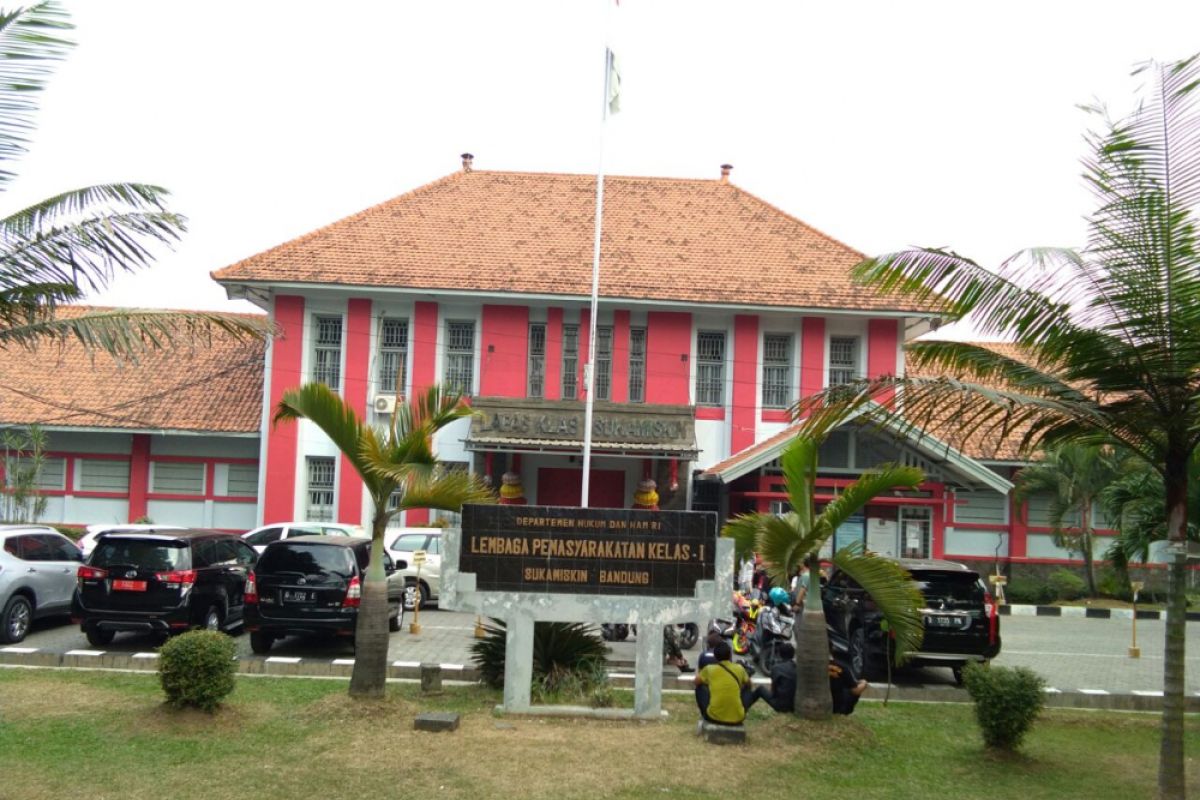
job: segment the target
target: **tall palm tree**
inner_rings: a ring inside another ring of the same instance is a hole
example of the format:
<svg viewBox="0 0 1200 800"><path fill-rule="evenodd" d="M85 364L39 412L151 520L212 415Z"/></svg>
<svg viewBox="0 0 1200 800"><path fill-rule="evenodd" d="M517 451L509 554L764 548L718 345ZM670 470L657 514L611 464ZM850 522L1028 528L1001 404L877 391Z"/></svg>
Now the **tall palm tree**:
<svg viewBox="0 0 1200 800"><path fill-rule="evenodd" d="M1100 502L1106 513L1114 522L1118 534L1104 554L1121 573L1127 580L1129 563L1135 560L1145 562L1149 560L1152 543L1167 539L1167 519L1165 513L1165 490L1162 475L1137 458L1124 459L1120 476L1101 493ZM1196 451L1189 464L1188 492L1187 537L1190 542L1200 542L1200 451Z"/></svg>
<svg viewBox="0 0 1200 800"><path fill-rule="evenodd" d="M1066 442L1046 451L1042 460L1021 470L1016 477L1015 500L1024 502L1037 494L1048 498L1048 520L1057 544L1083 557L1086 586L1090 597L1096 597L1097 591L1094 564L1094 511L1103 491L1114 483L1120 475L1119 457L1108 445L1087 445Z"/></svg>
<svg viewBox="0 0 1200 800"><path fill-rule="evenodd" d="M866 472L816 514L814 502L819 446L836 423L828 415L814 414L779 458L792 511L782 516L760 513L744 514L727 522L721 535L733 538L738 555L758 552L774 581L785 584L802 564L808 563L811 584L799 623L795 628L797 672L796 713L807 719L829 719L833 709L828 676L829 644L819 582L819 549L843 523L881 493L897 488L916 488L924 478L920 468L886 465ZM859 583L872 597L895 635L897 657L918 648L923 635L922 596L908 574L895 562L864 551L861 546L849 546L834 553L833 564Z"/></svg>
<svg viewBox="0 0 1200 800"><path fill-rule="evenodd" d="M1185 642L1185 579L1188 465L1200 442L1200 247L1196 214L1200 199L1200 57L1142 68L1150 79L1135 111L1116 121L1100 106L1088 109L1100 118L1099 130L1090 135L1084 176L1099 206L1089 219L1089 238L1084 250L1043 249L1021 252L993 271L944 249L912 249L867 260L855 269L862 282L930 302L942 300L946 316L955 321L967 317L981 334L1012 338L1029 357L1023 361L971 343L920 341L907 345L908 358L928 373L952 377L921 379L882 378L853 387L835 399L846 409L899 389L905 416L915 426L941 421L981 436L1016 436L1027 452L1065 442L1117 442L1141 458L1162 476L1170 556L1158 792L1161 798L1185 798L1183 735Z"/></svg>
<svg viewBox="0 0 1200 800"><path fill-rule="evenodd" d="M387 578L383 564L384 536L390 519L403 510L429 508L458 512L464 503L493 502L494 495L477 477L458 470L446 470L439 464L432 447L432 435L454 421L473 414L457 392L444 392L436 386L396 407L390 427L377 427L364 422L339 396L323 383L309 383L284 393L274 412L273 424L306 418L320 428L334 443L363 480L373 505L371 554L356 624L356 654L349 691L355 697L383 697L386 683L388 636Z"/></svg>
<svg viewBox="0 0 1200 800"><path fill-rule="evenodd" d="M85 313L60 314L61 305L81 302L87 293L105 288L118 273L136 271L152 263L156 247L174 243L185 230L185 218L166 209L167 191L157 186L134 183L114 183L67 191L0 217L0 348L76 339L91 348L134 360L143 352L171 347L179 341L201 341L215 334L259 338L269 331L268 321L217 313L122 309L92 310ZM27 151L40 96L56 64L67 56L74 44L62 35L73 28L65 11L56 2L42 2L29 7L0 12L0 192L5 191L16 177L12 163Z"/></svg>

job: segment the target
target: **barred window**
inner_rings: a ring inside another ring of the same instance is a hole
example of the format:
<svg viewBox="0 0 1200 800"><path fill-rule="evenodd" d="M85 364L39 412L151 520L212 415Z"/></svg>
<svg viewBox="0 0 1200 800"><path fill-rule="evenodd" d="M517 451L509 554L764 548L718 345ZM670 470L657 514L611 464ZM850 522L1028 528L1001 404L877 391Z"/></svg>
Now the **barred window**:
<svg viewBox="0 0 1200 800"><path fill-rule="evenodd" d="M389 393L403 393L407 384L408 321L404 319L394 319L384 318L381 323L379 350L379 362L378 387L380 392Z"/></svg>
<svg viewBox="0 0 1200 800"><path fill-rule="evenodd" d="M446 387L464 394L470 394L473 386L474 337L475 322L463 322L446 322L446 354L444 380Z"/></svg>
<svg viewBox="0 0 1200 800"><path fill-rule="evenodd" d="M539 323L530 325L529 332L529 355L527 396L531 398L540 398L544 397L546 340L546 325Z"/></svg>
<svg viewBox="0 0 1200 800"><path fill-rule="evenodd" d="M578 325L563 325L562 396L563 400L573 400L577 398L577 374L579 350Z"/></svg>
<svg viewBox="0 0 1200 800"><path fill-rule="evenodd" d="M310 457L306 458L307 464L307 498L306 521L333 521L335 476L335 459L330 457Z"/></svg>
<svg viewBox="0 0 1200 800"><path fill-rule="evenodd" d="M172 494L204 495L205 485L205 464L199 463L153 462L151 466L151 489L153 493Z"/></svg>
<svg viewBox="0 0 1200 800"><path fill-rule="evenodd" d="M607 326L597 327L597 337L595 357L595 365L596 373L594 382L596 399L606 400L610 399L611 389L612 361L612 328Z"/></svg>
<svg viewBox="0 0 1200 800"><path fill-rule="evenodd" d="M340 316L317 316L316 321L316 334L312 375L314 381L324 383L331 389L337 391L340 387L340 369L342 334L342 320Z"/></svg>
<svg viewBox="0 0 1200 800"><path fill-rule="evenodd" d="M248 497L256 497L258 493L258 464L229 464L228 469L226 496Z"/></svg>
<svg viewBox="0 0 1200 800"><path fill-rule="evenodd" d="M725 332L698 332L697 343L696 401L697 405L721 407L725 404L723 396L725 372Z"/></svg>
<svg viewBox="0 0 1200 800"><path fill-rule="evenodd" d="M126 461L91 459L79 459L78 486L79 491L126 493L129 491L129 480L130 464Z"/></svg>
<svg viewBox="0 0 1200 800"><path fill-rule="evenodd" d="M763 408L787 408L791 402L791 374L792 336L785 334L765 334L763 350L762 401Z"/></svg>
<svg viewBox="0 0 1200 800"><path fill-rule="evenodd" d="M831 337L830 342L829 367L829 385L834 386L849 383L859 378L858 357L858 337Z"/></svg>
<svg viewBox="0 0 1200 800"><path fill-rule="evenodd" d="M5 475L6 484L10 487L27 478L31 478L32 482L31 488L37 490L66 490L65 481L66 459L43 457L39 465L33 457L13 457L8 460Z"/></svg>
<svg viewBox="0 0 1200 800"><path fill-rule="evenodd" d="M629 364L629 383L628 392L629 402L640 403L645 401L646 359L646 328L630 328Z"/></svg>

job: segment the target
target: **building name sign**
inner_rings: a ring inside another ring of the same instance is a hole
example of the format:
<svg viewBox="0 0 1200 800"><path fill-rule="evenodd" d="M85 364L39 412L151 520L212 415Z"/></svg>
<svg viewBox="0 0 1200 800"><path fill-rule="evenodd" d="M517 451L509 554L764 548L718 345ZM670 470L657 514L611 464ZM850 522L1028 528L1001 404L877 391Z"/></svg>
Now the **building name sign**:
<svg viewBox="0 0 1200 800"><path fill-rule="evenodd" d="M465 505L459 571L476 573L476 590L615 595L650 595L668 597L693 597L697 581L715 579L716 515L694 512L654 512L637 510Z"/></svg>
<svg viewBox="0 0 1200 800"><path fill-rule="evenodd" d="M472 435L479 436L572 440L577 441L583 438L585 429L585 414L582 404L574 402L518 401L506 400L502 402L481 398L472 405L480 414L472 421ZM599 402L593 412L592 434L598 441L673 445L694 447L694 418L691 409L685 406L651 406L613 408Z"/></svg>

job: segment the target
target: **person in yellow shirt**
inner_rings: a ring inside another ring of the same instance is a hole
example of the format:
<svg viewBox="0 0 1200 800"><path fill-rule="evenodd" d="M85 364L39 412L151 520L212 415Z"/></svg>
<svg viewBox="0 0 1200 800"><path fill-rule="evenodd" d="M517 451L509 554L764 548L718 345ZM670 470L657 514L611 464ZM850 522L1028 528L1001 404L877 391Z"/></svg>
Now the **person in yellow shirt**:
<svg viewBox="0 0 1200 800"><path fill-rule="evenodd" d="M743 723L750 694L750 677L743 666L732 662L732 651L728 642L722 640L714 647L713 654L717 663L711 663L699 670L695 678L697 704L704 721L721 725L739 725Z"/></svg>

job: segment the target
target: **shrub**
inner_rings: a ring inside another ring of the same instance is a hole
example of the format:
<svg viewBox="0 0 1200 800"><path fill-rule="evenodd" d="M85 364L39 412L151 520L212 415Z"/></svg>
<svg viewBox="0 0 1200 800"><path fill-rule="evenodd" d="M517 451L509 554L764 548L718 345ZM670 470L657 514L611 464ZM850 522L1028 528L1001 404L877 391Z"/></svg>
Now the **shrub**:
<svg viewBox="0 0 1200 800"><path fill-rule="evenodd" d="M976 716L986 747L1013 752L1018 747L1044 706L1044 680L1036 673L1025 667L1011 668L971 664L964 671L964 683L975 704Z"/></svg>
<svg viewBox="0 0 1200 800"><path fill-rule="evenodd" d="M1065 569L1057 569L1049 575L1049 582L1060 599L1071 601L1083 597L1086 592L1086 584L1084 580L1073 572Z"/></svg>
<svg viewBox="0 0 1200 800"><path fill-rule="evenodd" d="M160 682L170 705L177 707L194 707L212 713L234 688L236 645L227 634L214 631L198 630L185 633L169 641L161 647L158 668Z"/></svg>
<svg viewBox="0 0 1200 800"><path fill-rule="evenodd" d="M1097 588L1100 594L1104 596L1127 601L1132 598L1128 580L1128 576L1113 569L1104 569L1097 582Z"/></svg>
<svg viewBox="0 0 1200 800"><path fill-rule="evenodd" d="M577 699L583 697L598 705L605 702L602 689L607 680L604 662L607 649L602 639L590 626L578 623L538 622L534 627L533 662L533 693L545 699L569 696ZM503 687L506 649L506 630L504 622L492 619L490 625L485 625L485 636L472 645L472 658L486 684L495 688Z"/></svg>
<svg viewBox="0 0 1200 800"><path fill-rule="evenodd" d="M1006 586L1006 598L1009 603L1020 604L1049 604L1058 598L1057 591L1051 585L1029 578L1014 578Z"/></svg>

